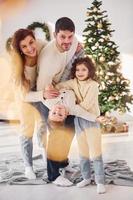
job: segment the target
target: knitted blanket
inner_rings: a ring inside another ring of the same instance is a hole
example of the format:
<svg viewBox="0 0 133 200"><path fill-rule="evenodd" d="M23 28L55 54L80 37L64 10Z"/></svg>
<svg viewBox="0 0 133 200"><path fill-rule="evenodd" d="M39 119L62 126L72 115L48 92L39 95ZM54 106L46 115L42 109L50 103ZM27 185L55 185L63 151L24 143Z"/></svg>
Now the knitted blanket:
<svg viewBox="0 0 133 200"><path fill-rule="evenodd" d="M46 167L46 163L45 166L41 155L39 155L33 158L33 162L34 168L37 178L36 180L28 180L24 175L24 169L23 162L19 155L10 155L6 156L0 156L0 184L7 184L14 185L12 184L19 185L42 185L48 183L47 176ZM133 187L133 173L124 160L115 160L113 161L104 163L105 175L106 184L113 184L123 186L129 186ZM79 165L77 161L73 161L69 164L75 169L75 173L66 173L65 175L75 184L82 180ZM93 162L91 166L92 175L91 180L92 180L92 184L95 184L94 177Z"/></svg>

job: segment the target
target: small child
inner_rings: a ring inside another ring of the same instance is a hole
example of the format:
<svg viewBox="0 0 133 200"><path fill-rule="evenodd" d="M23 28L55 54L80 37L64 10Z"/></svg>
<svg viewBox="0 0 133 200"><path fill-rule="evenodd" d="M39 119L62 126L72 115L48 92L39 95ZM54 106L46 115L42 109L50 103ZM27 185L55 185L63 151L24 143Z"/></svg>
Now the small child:
<svg viewBox="0 0 133 200"><path fill-rule="evenodd" d="M90 121L95 122L97 118L98 117L94 114L89 113L88 111L77 104L76 103L76 97L74 91L70 90L62 89L58 92L60 92L59 96L55 98L50 99L46 99L42 101L44 105L48 107L50 111L48 112L53 113L54 113L55 110L61 110L61 108L63 108L67 111L65 111L66 115L65 118L62 119L63 122L68 115L72 115L84 118L85 119ZM51 86L50 84L45 90L49 89L48 90L53 88L52 84ZM54 117L55 121L58 121L55 119ZM58 115L57 113L56 117Z"/></svg>
<svg viewBox="0 0 133 200"><path fill-rule="evenodd" d="M97 190L98 194L105 193L105 185L104 187L105 180L103 162L102 158L101 143L101 135L100 126L98 122L94 121L89 121L79 117L75 117L75 128L77 139L80 156L80 160L81 172L83 179L80 183L77 184L78 187L83 187L89 185L91 182L90 158L90 155L93 160L95 176L95 181L97 185ZM80 58L75 60L71 73L72 73L72 79L64 82L62 82L56 85L56 88L59 89L63 88L73 90L75 94L77 102L78 105L82 108L86 110L91 114L98 116L100 115L100 112L98 100L98 95L99 91L98 88L98 84L95 80L95 67L89 57L83 57L85 58Z"/></svg>
<svg viewBox="0 0 133 200"><path fill-rule="evenodd" d="M90 113L79 106L75 104L75 95L73 91L69 90L62 90L64 91L60 91L60 95L57 98L45 100L43 103L50 109L48 117L48 123L49 127L48 129L50 134L49 134L47 142L47 158L52 161L56 163L56 165L59 161L60 163L65 160L67 161L70 148L74 135L73 128L73 124L72 127L66 123L65 119L66 119L68 115L72 115L81 116L84 118L94 122L96 120L96 116ZM69 167L67 162L66 162L61 165L60 166L61 169L63 166L62 173L65 173L65 171L74 172L76 171L74 169ZM68 186L72 185L72 181L71 183L68 179L65 179L63 184ZM54 182L55 184L59 184L60 179L60 175ZM50 177L50 168L48 168L48 173ZM56 172L56 167L55 170Z"/></svg>

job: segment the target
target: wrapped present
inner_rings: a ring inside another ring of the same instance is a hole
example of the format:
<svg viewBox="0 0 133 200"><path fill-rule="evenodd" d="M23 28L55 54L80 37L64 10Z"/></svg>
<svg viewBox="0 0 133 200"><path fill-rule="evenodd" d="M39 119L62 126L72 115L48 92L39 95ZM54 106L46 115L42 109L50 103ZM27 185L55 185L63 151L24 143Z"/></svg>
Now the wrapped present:
<svg viewBox="0 0 133 200"><path fill-rule="evenodd" d="M119 123L115 125L114 128L115 133L126 132L128 132L128 127L127 123Z"/></svg>
<svg viewBox="0 0 133 200"><path fill-rule="evenodd" d="M119 120L115 117L109 116L105 116L102 124L101 125L102 132L103 134L110 133L115 133L128 132L128 124L126 123L122 123L117 121Z"/></svg>

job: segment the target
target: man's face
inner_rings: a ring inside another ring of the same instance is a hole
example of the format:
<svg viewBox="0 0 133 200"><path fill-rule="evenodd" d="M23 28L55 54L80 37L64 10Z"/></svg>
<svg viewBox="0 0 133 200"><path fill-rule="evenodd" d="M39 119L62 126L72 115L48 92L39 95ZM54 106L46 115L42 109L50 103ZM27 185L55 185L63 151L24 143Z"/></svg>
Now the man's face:
<svg viewBox="0 0 133 200"><path fill-rule="evenodd" d="M64 105L58 105L58 104L54 106L53 107L49 112L49 118L51 121L58 122L63 122L67 116L67 111Z"/></svg>
<svg viewBox="0 0 133 200"><path fill-rule="evenodd" d="M55 35L56 43L56 44L58 48L61 52L64 52L69 50L72 44L74 35L74 32L72 32L68 30L60 30L59 32L54 34Z"/></svg>

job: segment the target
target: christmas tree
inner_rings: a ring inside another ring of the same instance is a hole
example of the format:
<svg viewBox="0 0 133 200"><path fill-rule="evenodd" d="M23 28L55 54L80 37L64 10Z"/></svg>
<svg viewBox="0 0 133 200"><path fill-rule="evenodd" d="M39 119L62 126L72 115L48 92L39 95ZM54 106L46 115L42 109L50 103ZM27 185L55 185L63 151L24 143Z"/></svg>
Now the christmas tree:
<svg viewBox="0 0 133 200"><path fill-rule="evenodd" d="M98 79L99 77L99 88L100 92L99 97L99 101L100 105L101 113L104 114L113 110L117 110L120 112L124 112L128 110L129 112L129 103L133 103L133 97L130 93L130 91L129 86L130 82L128 79L124 78L120 70L121 68L121 63L119 57L120 52L118 51L118 47L115 43L115 42L111 40L113 30L110 29L111 23L109 23L108 18L107 11L101 11L100 7L101 7L102 3L101 1L95 0L94 0L91 7L87 8L87 19L85 20L86 24L83 35L86 54L92 58L95 62L97 69L96 68L97 74Z"/></svg>

